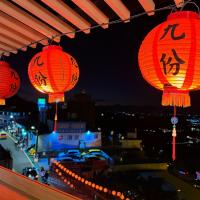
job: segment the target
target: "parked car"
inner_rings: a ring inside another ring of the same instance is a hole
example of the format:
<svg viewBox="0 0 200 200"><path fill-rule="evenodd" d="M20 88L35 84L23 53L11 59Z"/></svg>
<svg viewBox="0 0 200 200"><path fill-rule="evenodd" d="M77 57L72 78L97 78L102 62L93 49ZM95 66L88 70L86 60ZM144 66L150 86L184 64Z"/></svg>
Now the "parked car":
<svg viewBox="0 0 200 200"><path fill-rule="evenodd" d="M81 154L79 150L73 149L71 149L67 151L67 154L72 155L80 155Z"/></svg>
<svg viewBox="0 0 200 200"><path fill-rule="evenodd" d="M100 160L106 160L106 159L100 156L89 155L85 155L84 157L86 161Z"/></svg>
<svg viewBox="0 0 200 200"><path fill-rule="evenodd" d="M66 160L76 162L82 162L86 159L84 159L80 156L82 155L72 154L71 155L67 153L65 154L60 154L56 159L57 161L61 161Z"/></svg>
<svg viewBox="0 0 200 200"><path fill-rule="evenodd" d="M7 133L5 132L1 132L0 135L0 139L7 139Z"/></svg>
<svg viewBox="0 0 200 200"><path fill-rule="evenodd" d="M60 163L67 162L73 162L73 159L69 157L64 157L56 160L62 162Z"/></svg>
<svg viewBox="0 0 200 200"><path fill-rule="evenodd" d="M94 152L101 152L101 150L99 149L89 149L88 151L89 153Z"/></svg>
<svg viewBox="0 0 200 200"><path fill-rule="evenodd" d="M90 155L99 156L107 159L108 157L108 156L104 154L106 153L100 152L90 152L86 155Z"/></svg>
<svg viewBox="0 0 200 200"><path fill-rule="evenodd" d="M22 170L22 174L26 176L27 177L28 177L32 180L38 180L38 174L35 168L33 167L27 167Z"/></svg>
<svg viewBox="0 0 200 200"><path fill-rule="evenodd" d="M185 169L179 169L178 172L180 175L189 176L189 172Z"/></svg>

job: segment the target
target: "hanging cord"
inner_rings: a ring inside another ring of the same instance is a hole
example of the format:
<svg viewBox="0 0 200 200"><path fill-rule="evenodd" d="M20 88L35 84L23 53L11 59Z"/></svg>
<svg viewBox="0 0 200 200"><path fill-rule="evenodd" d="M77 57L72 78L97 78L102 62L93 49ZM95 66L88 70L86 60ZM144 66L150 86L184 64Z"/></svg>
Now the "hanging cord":
<svg viewBox="0 0 200 200"><path fill-rule="evenodd" d="M174 124L176 124L174 121L173 125L172 136L172 160L175 161L176 157L176 125ZM174 104L174 114L173 115L175 121L176 116L176 107Z"/></svg>
<svg viewBox="0 0 200 200"><path fill-rule="evenodd" d="M54 36L50 37L52 38L48 38L48 42L46 46L52 45L54 38Z"/></svg>
<svg viewBox="0 0 200 200"><path fill-rule="evenodd" d="M176 117L176 106L174 104L174 117Z"/></svg>
<svg viewBox="0 0 200 200"><path fill-rule="evenodd" d="M189 0L184 3L183 4L180 10L182 11L186 5L190 4L195 5L196 9L197 8L199 16L200 14L200 9L198 5L194 2L193 2L190 0Z"/></svg>
<svg viewBox="0 0 200 200"><path fill-rule="evenodd" d="M56 107L54 121L54 131L56 134L57 128L57 104L58 104L56 100Z"/></svg>

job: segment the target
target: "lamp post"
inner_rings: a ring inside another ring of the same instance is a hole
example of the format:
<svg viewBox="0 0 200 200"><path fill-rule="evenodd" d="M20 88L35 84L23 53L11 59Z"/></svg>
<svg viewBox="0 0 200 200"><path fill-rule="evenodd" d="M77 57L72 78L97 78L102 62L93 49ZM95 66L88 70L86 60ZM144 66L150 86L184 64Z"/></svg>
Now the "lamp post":
<svg viewBox="0 0 200 200"><path fill-rule="evenodd" d="M35 128L35 126L31 126L31 129L36 135L35 150L35 157L37 155L38 145L38 129Z"/></svg>
<svg viewBox="0 0 200 200"><path fill-rule="evenodd" d="M38 147L38 131L37 128L35 132L36 134L36 138L35 151L35 155L37 155Z"/></svg>

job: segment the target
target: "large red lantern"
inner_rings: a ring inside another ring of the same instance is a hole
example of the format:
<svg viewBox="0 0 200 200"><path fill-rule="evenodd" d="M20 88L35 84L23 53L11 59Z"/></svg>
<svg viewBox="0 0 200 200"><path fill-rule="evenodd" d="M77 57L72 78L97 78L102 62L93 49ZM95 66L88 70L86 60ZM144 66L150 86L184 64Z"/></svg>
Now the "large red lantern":
<svg viewBox="0 0 200 200"><path fill-rule="evenodd" d="M179 12L171 13L168 17L166 22L163 23L154 28L145 38L139 50L139 66L144 79L153 86L158 89L163 90L162 105L167 106L174 106L174 116L171 120L173 125L172 137L173 135L172 146L172 159L176 160L176 125L177 121L176 114L176 106L186 107L190 106L190 100L189 91L200 89L200 21L200 17L197 13L189 11L181 11Z"/></svg>
<svg viewBox="0 0 200 200"><path fill-rule="evenodd" d="M79 70L78 65L75 59L70 55L62 51L62 48L59 46L51 45L43 48L42 52L37 53L31 60L29 64L28 70L29 78L32 84L37 90L41 92L49 95L49 103L56 102L64 102L64 92L71 90L75 86L78 81L79 75Z"/></svg>
<svg viewBox="0 0 200 200"><path fill-rule="evenodd" d="M7 62L3 61L0 61L0 105L5 105L5 99L11 97L17 93L20 87L20 79L17 73L14 69L10 68L10 66Z"/></svg>
<svg viewBox="0 0 200 200"><path fill-rule="evenodd" d="M139 51L139 66L144 79L154 87L163 91L162 101L162 105L167 106L181 106L185 107L190 106L190 102L189 91L194 90L198 90L200 87L200 17L197 13L189 11L181 11L179 12L171 13L165 22L157 26L147 35L143 41Z"/></svg>

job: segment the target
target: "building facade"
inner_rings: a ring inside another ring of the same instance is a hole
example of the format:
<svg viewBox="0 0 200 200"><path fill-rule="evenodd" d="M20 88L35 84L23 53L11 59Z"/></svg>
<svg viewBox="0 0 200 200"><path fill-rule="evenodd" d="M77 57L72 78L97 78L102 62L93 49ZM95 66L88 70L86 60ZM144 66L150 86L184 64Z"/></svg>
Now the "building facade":
<svg viewBox="0 0 200 200"><path fill-rule="evenodd" d="M86 130L86 123L84 122L58 122L57 127L57 132L55 133L53 132L49 134L41 135L39 136L38 141L38 152L49 151L58 151L67 149L72 148L81 148L100 147L101 145L101 132L92 132L88 130Z"/></svg>

